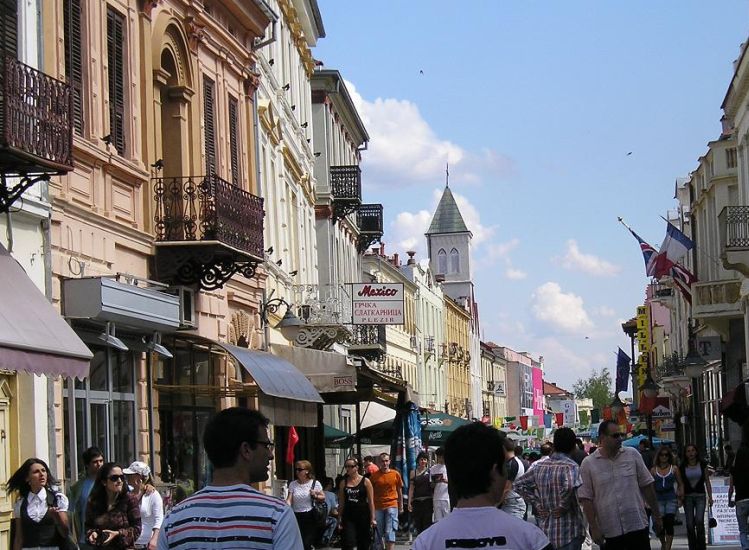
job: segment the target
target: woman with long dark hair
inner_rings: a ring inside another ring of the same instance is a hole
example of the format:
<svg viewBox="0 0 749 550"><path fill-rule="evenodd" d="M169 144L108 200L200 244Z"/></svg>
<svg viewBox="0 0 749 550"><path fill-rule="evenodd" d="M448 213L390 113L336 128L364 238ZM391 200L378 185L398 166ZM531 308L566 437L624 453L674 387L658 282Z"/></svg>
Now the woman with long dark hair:
<svg viewBox="0 0 749 550"><path fill-rule="evenodd" d="M651 473L654 479L656 496L663 523L663 532L660 537L662 550L671 550L674 533L674 523L675 515L679 505L683 499L683 487L680 470L674 465L674 458L670 449L665 446L661 446L656 453Z"/></svg>
<svg viewBox="0 0 749 550"><path fill-rule="evenodd" d="M689 550L705 550L706 546L704 519L706 504L712 507L712 490L708 473L707 462L701 459L696 445L688 444L684 451L684 458L679 468L684 487L684 504Z"/></svg>
<svg viewBox="0 0 749 550"><path fill-rule="evenodd" d="M408 509L411 514L413 524L418 534L431 526L433 514L433 490L431 486L430 472L428 466L428 454L422 450L417 457L417 464L416 469L410 472L410 481L408 493Z"/></svg>
<svg viewBox="0 0 749 550"><path fill-rule="evenodd" d="M12 550L19 550L23 548L54 549L66 548L67 539L69 531L68 514L68 499L64 494L54 491L51 486L57 483L50 474L48 466L43 460L36 458L29 458L23 464L10 478L7 483L7 494L18 493L18 498L14 504L14 536Z"/></svg>
<svg viewBox="0 0 749 550"><path fill-rule="evenodd" d="M359 464L356 458L347 458L344 464L346 474L339 484L339 512L341 519L338 527L342 532L342 550L351 550L355 547L359 550L369 550L372 538L372 531L376 525L373 492L373 487L369 479L359 473Z"/></svg>
<svg viewBox="0 0 749 550"><path fill-rule="evenodd" d="M132 550L141 532L141 520L139 503L136 497L130 494L128 488L122 468L117 464L110 462L103 465L98 471L94 487L91 492L88 502L85 518L86 537L89 544L96 546L105 546L113 550Z"/></svg>

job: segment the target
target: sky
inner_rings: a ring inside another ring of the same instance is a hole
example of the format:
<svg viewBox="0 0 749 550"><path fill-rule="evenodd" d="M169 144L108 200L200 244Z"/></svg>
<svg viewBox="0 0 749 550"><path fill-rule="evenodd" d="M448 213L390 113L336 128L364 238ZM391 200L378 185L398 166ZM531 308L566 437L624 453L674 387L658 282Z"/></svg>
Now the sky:
<svg viewBox="0 0 749 550"><path fill-rule="evenodd" d="M721 105L733 73L732 65L749 33L749 0L526 1L362 0L318 0L327 37L320 39L312 55L343 74L371 139L362 161L363 201L384 204L386 254L416 249L418 259L425 259L425 233L445 184L445 166L449 161L450 185L473 237L473 273L480 310L482 339L545 358L545 379L571 390L576 381L605 366L614 372L617 346L629 352L630 344L620 327L643 301L647 279L638 243L616 220L619 215L648 242L658 248L666 233L662 216L675 209L674 182L694 170L709 141L720 136Z"/></svg>

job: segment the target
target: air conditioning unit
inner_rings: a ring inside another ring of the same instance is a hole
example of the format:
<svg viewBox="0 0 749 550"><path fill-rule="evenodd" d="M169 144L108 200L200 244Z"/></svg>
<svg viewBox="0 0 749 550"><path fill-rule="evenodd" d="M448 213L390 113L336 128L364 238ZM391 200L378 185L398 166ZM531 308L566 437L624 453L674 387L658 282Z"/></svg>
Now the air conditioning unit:
<svg viewBox="0 0 749 550"><path fill-rule="evenodd" d="M184 286L176 286L170 288L168 292L179 297L179 312L180 328L184 329L195 328L197 325L197 321L195 309L195 291L191 288Z"/></svg>

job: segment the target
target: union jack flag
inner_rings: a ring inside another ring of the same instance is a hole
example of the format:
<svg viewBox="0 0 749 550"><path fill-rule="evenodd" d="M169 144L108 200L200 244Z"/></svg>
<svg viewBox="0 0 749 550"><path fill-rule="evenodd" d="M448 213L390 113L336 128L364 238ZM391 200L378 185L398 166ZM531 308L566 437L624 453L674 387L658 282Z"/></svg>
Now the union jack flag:
<svg viewBox="0 0 749 550"><path fill-rule="evenodd" d="M634 232L631 228L627 227L627 228L636 239L639 242L646 269L646 275L650 276L654 276L656 267L656 260L658 253L653 247L642 239L639 235Z"/></svg>

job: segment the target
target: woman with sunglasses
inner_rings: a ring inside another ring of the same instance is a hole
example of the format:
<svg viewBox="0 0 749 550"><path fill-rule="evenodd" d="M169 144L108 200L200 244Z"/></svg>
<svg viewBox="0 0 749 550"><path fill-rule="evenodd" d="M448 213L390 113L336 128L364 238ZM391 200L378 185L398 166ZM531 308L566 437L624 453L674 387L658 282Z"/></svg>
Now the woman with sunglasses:
<svg viewBox="0 0 749 550"><path fill-rule="evenodd" d="M88 500L85 518L85 524L88 543L93 546L103 546L115 550L132 550L141 532L141 519L138 499L133 495L129 493L123 470L119 465L110 462L103 465L98 471L95 483Z"/></svg>
<svg viewBox="0 0 749 550"><path fill-rule="evenodd" d="M702 460L695 444L688 444L684 451L684 458L679 466L681 477L684 481L684 506L689 550L705 550L706 545L704 519L706 503L711 507L713 503L711 485L706 461Z"/></svg>
<svg viewBox="0 0 749 550"><path fill-rule="evenodd" d="M14 504L15 535L12 544L12 550L19 550L23 548L54 549L67 547L69 529L68 516L68 500L64 494L54 491L52 487L56 482L50 475L48 466L43 460L36 458L29 458L8 480L6 487L8 494L16 492L19 497Z"/></svg>
<svg viewBox="0 0 749 550"><path fill-rule="evenodd" d="M296 479L289 484L287 502L292 507L298 523L302 539L304 550L310 550L317 537L319 529L313 514L313 500L325 500L323 488L319 481L315 480L311 463L306 460L301 460L295 463Z"/></svg>
<svg viewBox="0 0 749 550"><path fill-rule="evenodd" d="M674 459L673 455L668 447L661 446L656 454L655 463L651 470L655 483L655 488L658 504L663 521L663 532L659 534L661 545L661 550L670 550L673 543L675 514L683 499L683 486L680 471L674 464Z"/></svg>
<svg viewBox="0 0 749 550"><path fill-rule="evenodd" d="M338 529L342 531L342 550L351 550L355 547L359 550L369 550L372 539L372 531L376 525L373 492L373 487L369 479L361 475L357 458L348 458L344 465L346 474L339 487L339 512L341 519Z"/></svg>

